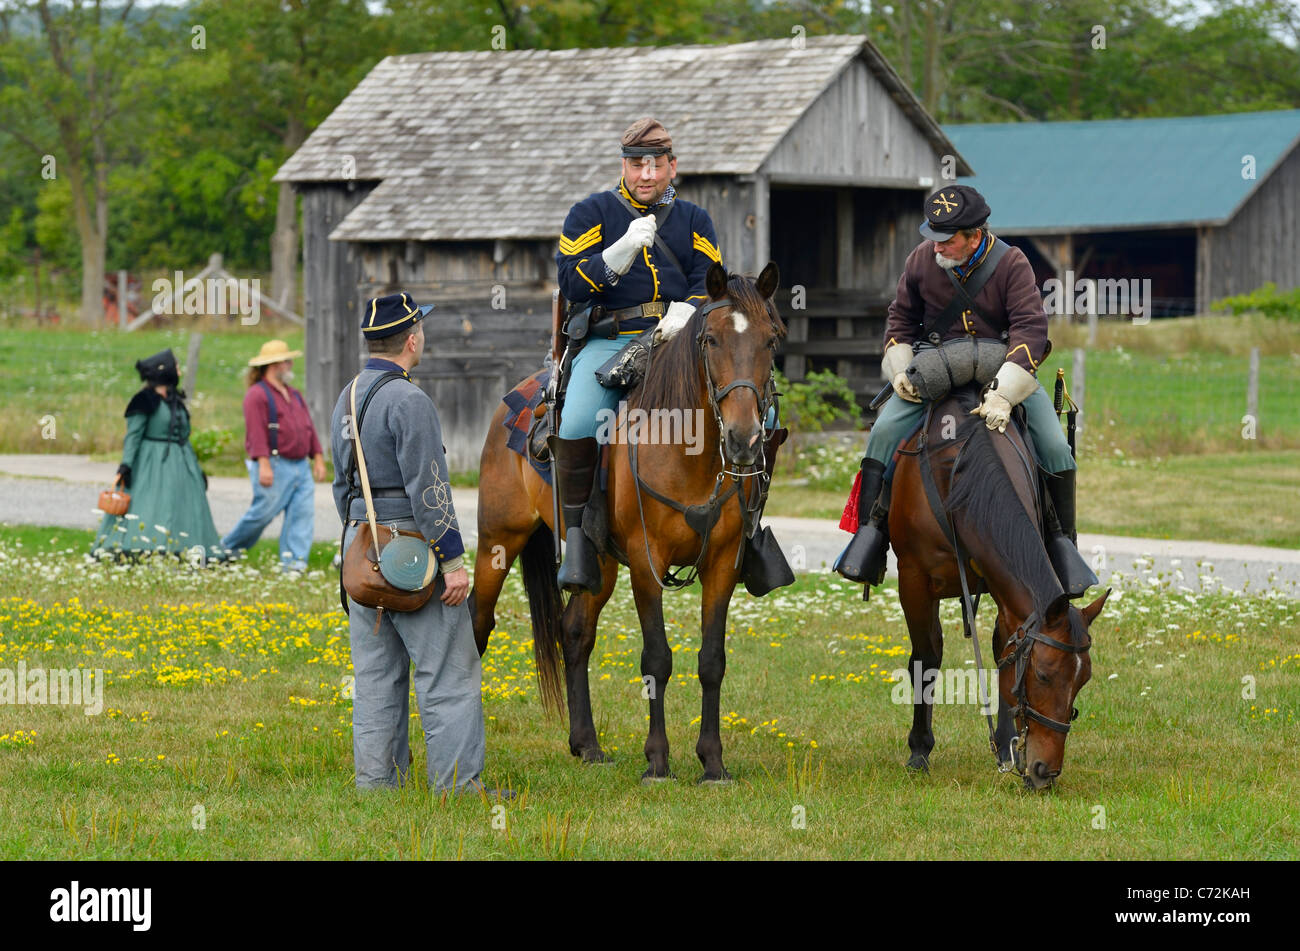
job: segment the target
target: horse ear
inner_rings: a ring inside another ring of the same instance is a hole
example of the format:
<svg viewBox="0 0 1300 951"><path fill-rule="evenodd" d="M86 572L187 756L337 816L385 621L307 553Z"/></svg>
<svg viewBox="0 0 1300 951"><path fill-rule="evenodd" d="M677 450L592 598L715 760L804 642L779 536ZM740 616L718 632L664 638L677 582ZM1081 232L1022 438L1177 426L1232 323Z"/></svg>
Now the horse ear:
<svg viewBox="0 0 1300 951"><path fill-rule="evenodd" d="M1069 594L1063 593L1054 600L1045 613L1044 622L1046 627L1055 627L1068 619L1068 610L1070 606Z"/></svg>
<svg viewBox="0 0 1300 951"><path fill-rule="evenodd" d="M725 268L716 262L711 264L706 275L706 290L711 300L719 300L727 295L727 274Z"/></svg>
<svg viewBox="0 0 1300 951"><path fill-rule="evenodd" d="M759 275L757 282L757 290L764 299L771 299L779 286L779 268L775 262L769 262Z"/></svg>
<svg viewBox="0 0 1300 951"><path fill-rule="evenodd" d="M1083 608L1081 612L1084 618L1086 624L1090 626L1095 619L1100 613L1112 589L1108 588L1100 597L1090 604Z"/></svg>

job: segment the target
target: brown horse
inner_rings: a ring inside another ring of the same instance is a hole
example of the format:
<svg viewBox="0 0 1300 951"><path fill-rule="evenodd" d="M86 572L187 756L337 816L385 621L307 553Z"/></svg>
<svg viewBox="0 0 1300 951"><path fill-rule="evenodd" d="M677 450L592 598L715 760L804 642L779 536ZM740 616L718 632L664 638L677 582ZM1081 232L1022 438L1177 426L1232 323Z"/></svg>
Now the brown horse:
<svg viewBox="0 0 1300 951"><path fill-rule="evenodd" d="M1002 770L1017 769L1030 789L1048 788L1062 771L1066 735L1077 712L1072 705L1091 675L1089 627L1101 611L1109 591L1082 610L1072 605L1052 568L1039 529L1042 517L1032 454L1015 426L1002 434L988 431L982 419L968 415L979 399L976 392L964 388L934 406L929 425L904 445L894 474L889 529L898 561L899 593L913 648L907 669L913 680L913 724L908 737L910 769L927 770L934 743L932 693L918 685L934 683L944 650L938 600L963 595L948 529L939 522L925 486L925 467L932 469L934 490L949 514L966 561L969 590L988 590L999 609L991 648L1000 668L998 722L992 743Z"/></svg>
<svg viewBox="0 0 1300 951"><path fill-rule="evenodd" d="M705 280L710 302L700 307L676 336L654 348L643 384L629 392L627 412L619 418L608 456L607 498L608 544L601 556L602 584L597 594L577 593L562 607L553 548L551 489L524 458L506 448L505 406L495 415L481 455L478 526L472 612L477 643L482 653L495 623L494 608L510 566L520 554L533 627L535 655L543 704L554 710L562 707L561 669L569 707L569 750L585 762L606 762L592 716L588 672L600 611L613 593L620 562L628 566L643 636L641 669L650 715L643 782L671 778L663 693L671 678L673 656L667 641L661 601L669 566L695 566L702 585L702 641L697 670L703 694L700 733L696 750L705 770L700 782L726 782L731 778L723 764L720 731L720 691L725 669L725 634L728 606L739 575L737 564L742 535L741 499L752 498L780 440L764 441L764 420L773 395L773 355L786 330L772 300L780 278L776 265L769 263L756 282L712 265ZM679 442L646 442L646 428L628 419L664 410L695 414L702 452ZM717 517L707 532L707 544L682 512L654 497L651 492L693 507L696 524L711 509Z"/></svg>

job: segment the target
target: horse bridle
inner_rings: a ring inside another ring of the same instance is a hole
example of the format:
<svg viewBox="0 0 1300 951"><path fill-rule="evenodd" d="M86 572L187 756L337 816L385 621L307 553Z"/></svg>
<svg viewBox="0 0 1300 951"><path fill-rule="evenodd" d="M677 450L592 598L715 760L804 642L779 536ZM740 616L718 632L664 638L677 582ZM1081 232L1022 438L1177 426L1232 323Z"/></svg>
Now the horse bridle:
<svg viewBox="0 0 1300 951"><path fill-rule="evenodd" d="M762 392L752 380L745 378L736 379L719 389L713 380L705 336L707 332L707 321L705 320L695 341L703 361L710 405L719 431L719 447L724 469L719 475L719 482L723 475L730 475L734 478L748 478L761 474L766 478L766 442L760 446L760 457L755 472L742 472L731 468L725 450L724 427L719 404L729 393L738 388L747 388L755 393L759 409L760 428L770 410L777 405L777 394L775 390L774 376L770 374L767 385ZM705 304L701 309L701 317L706 319L711 312L724 306L735 307L729 296Z"/></svg>
<svg viewBox="0 0 1300 951"><path fill-rule="evenodd" d="M1029 721L1033 720L1057 732L1068 735L1072 723L1080 715L1077 707L1072 707L1070 722L1058 721L1039 712L1028 704L1025 681L1035 641L1058 650L1076 654L1088 651L1091 645L1090 634L1084 644L1078 645L1062 642L1043 633L1040 629L1042 619L1036 610L1019 625L1008 640L1008 650L997 663L998 671L1014 663L1015 679L1012 691L1016 704L1007 711L1023 723L1012 749L1012 761L1017 773L1025 776L1024 752L1026 748Z"/></svg>

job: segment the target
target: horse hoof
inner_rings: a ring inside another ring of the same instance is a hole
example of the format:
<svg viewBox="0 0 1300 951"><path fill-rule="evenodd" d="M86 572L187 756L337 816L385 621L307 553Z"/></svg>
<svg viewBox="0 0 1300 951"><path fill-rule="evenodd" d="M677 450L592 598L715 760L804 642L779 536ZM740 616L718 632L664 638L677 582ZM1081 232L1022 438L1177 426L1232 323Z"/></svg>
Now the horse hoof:
<svg viewBox="0 0 1300 951"><path fill-rule="evenodd" d="M676 776L671 771L665 775L658 775L654 774L648 769L642 776L641 781L642 785L654 785L667 782L676 781Z"/></svg>
<svg viewBox="0 0 1300 951"><path fill-rule="evenodd" d="M707 774L702 775L696 785L707 786L729 786L734 784L734 780L728 772L724 770L720 776L711 776Z"/></svg>
<svg viewBox="0 0 1300 951"><path fill-rule="evenodd" d="M604 766L613 764L613 758L601 749L597 748L593 750L584 750L581 754L581 761L586 765Z"/></svg>
<svg viewBox="0 0 1300 951"><path fill-rule="evenodd" d="M905 764L908 769L916 772L929 774L929 764L928 757L917 754L913 754Z"/></svg>

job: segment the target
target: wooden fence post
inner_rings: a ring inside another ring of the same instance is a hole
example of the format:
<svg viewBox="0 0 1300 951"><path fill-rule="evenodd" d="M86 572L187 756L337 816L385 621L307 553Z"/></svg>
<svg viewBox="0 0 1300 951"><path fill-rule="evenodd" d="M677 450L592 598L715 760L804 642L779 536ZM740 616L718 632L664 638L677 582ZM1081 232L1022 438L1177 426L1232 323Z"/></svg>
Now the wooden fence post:
<svg viewBox="0 0 1300 951"><path fill-rule="evenodd" d="M117 292L117 306L119 331L125 331L129 318L127 303L128 285L128 272L124 269L118 271Z"/></svg>
<svg viewBox="0 0 1300 951"><path fill-rule="evenodd" d="M1250 352L1246 413L1249 418L1246 424L1249 428L1252 440L1257 440L1259 423L1258 412L1258 398L1260 363L1260 349L1253 346Z"/></svg>
<svg viewBox="0 0 1300 951"><path fill-rule="evenodd" d="M192 332L189 337L185 371L185 388L191 400L196 393L196 383L202 333Z"/></svg>

